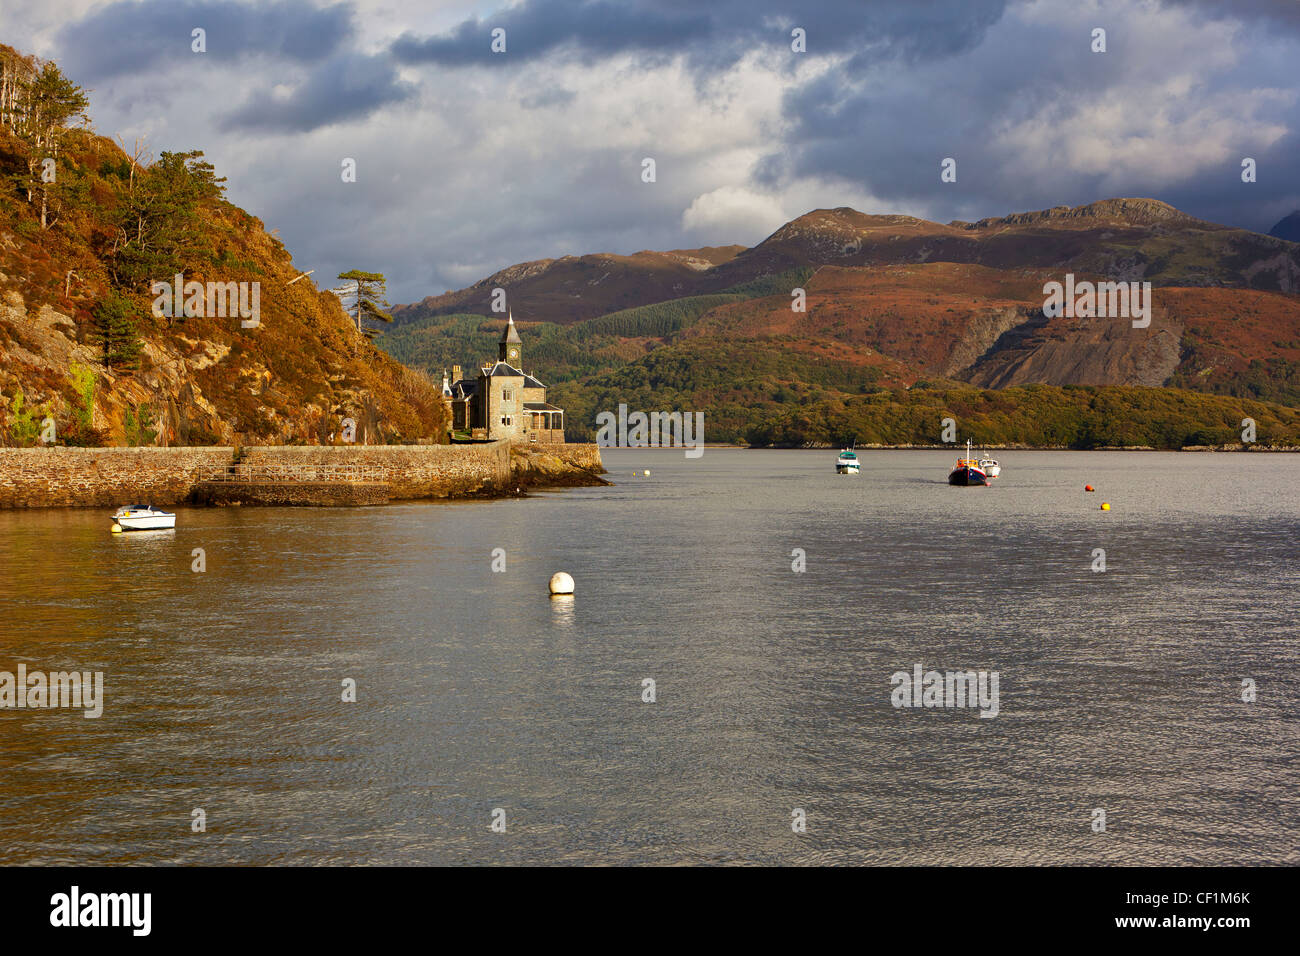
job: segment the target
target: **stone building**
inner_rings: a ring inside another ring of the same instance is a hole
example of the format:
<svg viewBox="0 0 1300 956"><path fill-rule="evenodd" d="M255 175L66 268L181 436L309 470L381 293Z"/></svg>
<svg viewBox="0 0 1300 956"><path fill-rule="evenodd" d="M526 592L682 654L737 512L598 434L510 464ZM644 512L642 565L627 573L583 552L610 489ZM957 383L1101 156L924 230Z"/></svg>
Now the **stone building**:
<svg viewBox="0 0 1300 956"><path fill-rule="evenodd" d="M564 442L564 410L546 402L546 386L533 376L522 370L523 344L510 313L499 344L496 363L483 365L475 377L462 376L461 366L454 366L450 379L444 372L443 395L450 408L453 432L468 432L472 438L482 440L508 439L531 442Z"/></svg>

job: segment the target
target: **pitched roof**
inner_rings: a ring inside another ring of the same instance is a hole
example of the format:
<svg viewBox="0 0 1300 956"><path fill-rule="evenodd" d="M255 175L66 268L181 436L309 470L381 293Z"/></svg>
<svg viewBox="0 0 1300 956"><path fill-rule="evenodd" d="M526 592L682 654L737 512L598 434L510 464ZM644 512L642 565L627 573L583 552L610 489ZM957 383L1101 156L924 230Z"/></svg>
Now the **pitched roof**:
<svg viewBox="0 0 1300 956"><path fill-rule="evenodd" d="M522 343L516 328L513 322L512 312L509 314L507 327L503 332L500 343Z"/></svg>
<svg viewBox="0 0 1300 956"><path fill-rule="evenodd" d="M488 377L504 376L527 377L523 372L504 362L498 362L485 372Z"/></svg>

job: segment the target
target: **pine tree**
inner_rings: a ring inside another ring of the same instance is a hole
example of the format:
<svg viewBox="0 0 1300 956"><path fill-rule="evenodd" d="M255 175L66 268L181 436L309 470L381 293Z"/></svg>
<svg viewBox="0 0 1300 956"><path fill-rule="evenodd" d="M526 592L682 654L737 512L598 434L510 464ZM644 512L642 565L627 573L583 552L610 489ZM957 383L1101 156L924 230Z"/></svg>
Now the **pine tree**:
<svg viewBox="0 0 1300 956"><path fill-rule="evenodd" d="M212 166L204 160L201 150L181 153L163 152L156 161L132 177L132 183L118 210L117 235L112 252L111 267L116 284L123 288L134 288L153 279L179 272L210 255L210 241L202 227L201 208L221 197L225 179L216 177Z"/></svg>
<svg viewBox="0 0 1300 956"><path fill-rule="evenodd" d="M128 299L115 293L111 293L98 304L93 313L92 320L93 337L100 343L105 367L111 370L115 366L120 368L132 364L138 357L142 347L138 335L136 320L136 306Z"/></svg>
<svg viewBox="0 0 1300 956"><path fill-rule="evenodd" d="M88 97L83 89L66 78L54 63L15 57L7 46L0 51L4 55L0 78L0 125L9 126L26 148L25 168L10 174L30 204L39 191L41 229L51 226L51 200L56 204L60 187L59 152L68 122L77 117L85 118Z"/></svg>
<svg viewBox="0 0 1300 956"><path fill-rule="evenodd" d="M358 331L363 334L372 337L378 333L377 329L367 327L363 322L368 319L392 323L394 317L385 310L392 307L386 300L386 277L381 273L367 272L359 270L352 270L339 274L337 278L353 284L332 290L343 299L350 299L350 303L344 307L356 320Z"/></svg>

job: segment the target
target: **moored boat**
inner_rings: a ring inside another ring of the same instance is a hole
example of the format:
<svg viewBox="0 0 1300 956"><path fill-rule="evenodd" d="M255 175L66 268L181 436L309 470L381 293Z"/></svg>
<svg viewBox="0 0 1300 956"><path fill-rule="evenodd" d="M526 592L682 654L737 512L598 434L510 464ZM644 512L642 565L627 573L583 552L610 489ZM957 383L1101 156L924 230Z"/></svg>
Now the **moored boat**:
<svg viewBox="0 0 1300 956"><path fill-rule="evenodd" d="M989 457L981 457L978 462L978 466L990 480L996 478L1000 475L1000 465L997 460Z"/></svg>
<svg viewBox="0 0 1300 956"><path fill-rule="evenodd" d="M117 509L113 515L113 531L135 531L169 529L175 527L176 515L156 508L148 503L143 505L130 505Z"/></svg>
<svg viewBox="0 0 1300 956"><path fill-rule="evenodd" d="M972 456L970 447L971 443L968 438L966 456L958 458L948 477L949 485L972 486L987 486L989 482L988 476L980 466L980 461Z"/></svg>
<svg viewBox="0 0 1300 956"><path fill-rule="evenodd" d="M859 462L855 452L850 449L844 449L839 454L836 464L836 470L838 474L860 474L860 469Z"/></svg>

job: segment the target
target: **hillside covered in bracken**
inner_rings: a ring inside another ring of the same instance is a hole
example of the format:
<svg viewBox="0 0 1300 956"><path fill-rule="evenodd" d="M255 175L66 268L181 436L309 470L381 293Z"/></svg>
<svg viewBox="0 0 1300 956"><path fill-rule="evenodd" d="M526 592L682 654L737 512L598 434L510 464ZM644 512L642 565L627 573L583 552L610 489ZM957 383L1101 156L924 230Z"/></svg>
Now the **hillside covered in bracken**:
<svg viewBox="0 0 1300 956"><path fill-rule="evenodd" d="M588 438L596 412L617 407L704 410L711 440L793 445L850 441L899 444L935 441L944 401L997 412L966 420L977 440L1009 444L1187 446L1238 442L1241 418L1268 419L1260 445L1300 445L1300 243L1198 220L1154 199L1113 199L946 226L907 216L869 215L845 208L815 210L781 227L760 244L676 277L677 294L665 299L659 261L644 253L586 280L600 256L547 260L507 269L469 288L396 311L399 322L379 343L402 361L436 372L464 356L485 355L500 320L489 311L492 289L504 288L515 315L540 320L520 326L531 341L530 359L568 413L570 437ZM1089 318L1045 315L1043 286L1072 273L1078 281L1151 282L1151 324L1136 329L1127 317ZM639 301L639 305L600 314L603 303ZM1097 409L1117 416L1113 427L1101 428ZM791 308L794 290L803 290L803 310ZM1063 424L1051 430L1036 426L1046 416Z"/></svg>
<svg viewBox="0 0 1300 956"><path fill-rule="evenodd" d="M224 182L199 151L158 151L136 142L129 151L95 131L85 113L87 96L54 66L0 45L0 445L29 445L43 435L46 444L264 444L337 442L345 417L356 421L356 441L399 442L446 440L446 417L438 392L426 376L403 367L372 346L331 293L317 289L260 221L224 199ZM257 285L260 316L247 328L240 316L196 309L171 316L156 314L153 282L171 282L178 273L188 282Z"/></svg>

